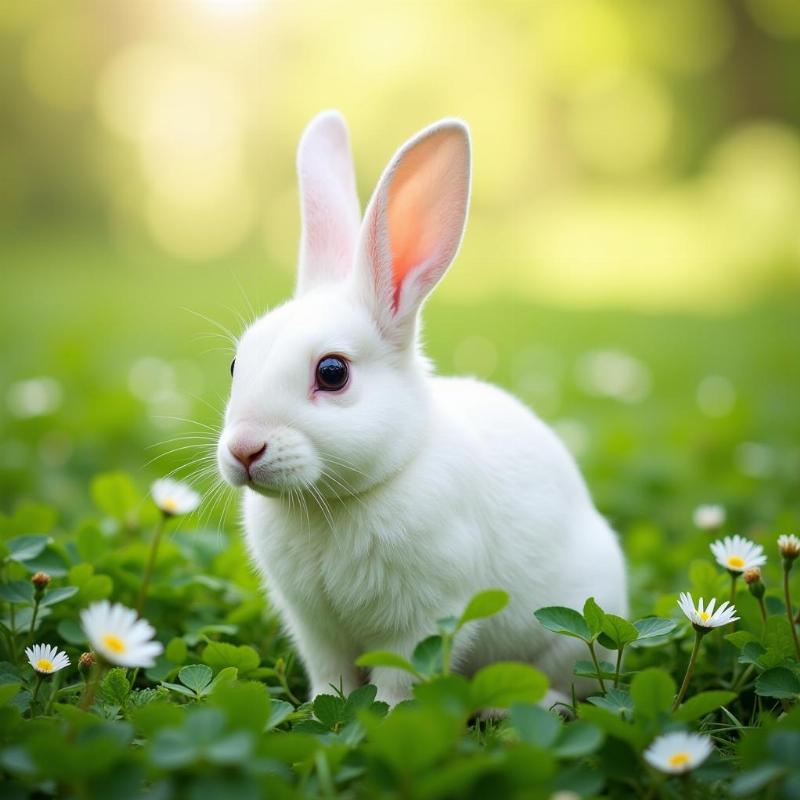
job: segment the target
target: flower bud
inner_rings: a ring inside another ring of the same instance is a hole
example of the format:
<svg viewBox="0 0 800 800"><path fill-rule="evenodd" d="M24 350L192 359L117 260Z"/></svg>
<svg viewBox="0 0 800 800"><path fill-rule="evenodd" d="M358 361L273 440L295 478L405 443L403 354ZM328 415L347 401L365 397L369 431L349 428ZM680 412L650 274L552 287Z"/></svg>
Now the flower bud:
<svg viewBox="0 0 800 800"><path fill-rule="evenodd" d="M51 577L47 572L39 571L34 574L31 578L31 582L37 591L42 591L47 588L51 581Z"/></svg>
<svg viewBox="0 0 800 800"><path fill-rule="evenodd" d="M765 590L765 586L761 579L762 576L760 568L754 567L747 570L743 573L744 580L748 586L750 593L759 600L764 596Z"/></svg>
<svg viewBox="0 0 800 800"><path fill-rule="evenodd" d="M81 654L78 664L79 670L83 675L87 675L95 665L97 659L95 654L92 650Z"/></svg>
<svg viewBox="0 0 800 800"><path fill-rule="evenodd" d="M47 573L42 571L38 571L30 578L34 588L34 599L38 602L42 599L51 580L51 576Z"/></svg>
<svg viewBox="0 0 800 800"><path fill-rule="evenodd" d="M762 576L761 571L759 567L754 567L746 570L743 574L744 581L749 585L760 581Z"/></svg>
<svg viewBox="0 0 800 800"><path fill-rule="evenodd" d="M791 567L791 563L800 555L800 537L793 535L781 535L778 539L778 546L785 563L787 569Z"/></svg>

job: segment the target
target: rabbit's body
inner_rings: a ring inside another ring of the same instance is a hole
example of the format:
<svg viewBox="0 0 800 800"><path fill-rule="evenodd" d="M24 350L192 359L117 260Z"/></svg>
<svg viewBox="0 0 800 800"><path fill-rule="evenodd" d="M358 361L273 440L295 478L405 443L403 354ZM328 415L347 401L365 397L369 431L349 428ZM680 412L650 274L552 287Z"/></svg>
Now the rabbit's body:
<svg viewBox="0 0 800 800"><path fill-rule="evenodd" d="M468 187L468 154L466 177L460 174L464 130L450 122L445 132L431 128L398 154L367 211L359 246L336 237L337 247L344 248L343 262L355 260L356 269L339 280L315 281L244 334L236 356L236 377L219 451L221 469L231 483L245 484L245 535L275 607L279 610L308 670L313 695L341 682L346 692L363 680L353 662L365 650L390 650L408 657L418 642L435 631L436 620L459 614L473 593L494 587L508 590L510 605L500 615L468 626L457 637L452 663L467 674L494 660L521 660L540 666L554 686L566 691L572 682L573 661L582 655L578 641L552 635L533 618L535 608L554 604L578 608L593 595L605 610L622 615L626 610L624 562L614 533L595 509L575 462L546 424L504 391L470 378L434 378L416 343L416 310L446 268L460 240ZM433 202L434 232L413 218L411 248L429 242L409 268L400 233L391 239L390 253L380 225L391 224L394 203L404 207L406 198L395 196L410 182L413 208ZM409 695L409 675L395 669L375 668L369 677L378 686L380 698L395 704ZM425 172L421 196L412 182L432 160L434 175L452 183L443 210L434 207L430 174ZM339 118L324 117L304 138L323 135L324 146L341 156ZM334 391L320 383L323 360L349 364L346 382ZM304 258L321 247L331 254L330 232L304 230ZM312 213L319 213L320 197L304 207L306 228Z"/></svg>

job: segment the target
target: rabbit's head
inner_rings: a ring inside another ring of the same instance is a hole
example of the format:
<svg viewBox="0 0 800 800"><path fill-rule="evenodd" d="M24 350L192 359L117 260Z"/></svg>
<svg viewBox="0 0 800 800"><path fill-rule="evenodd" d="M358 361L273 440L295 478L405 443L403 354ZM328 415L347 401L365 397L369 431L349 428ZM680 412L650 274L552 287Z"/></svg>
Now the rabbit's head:
<svg viewBox="0 0 800 800"><path fill-rule="evenodd" d="M420 132L398 151L382 176L361 221L346 125L339 113L325 112L316 117L304 132L297 152L303 226L295 298L261 317L241 336L232 368L232 389L217 450L219 469L228 482L270 495L297 490L339 495L362 491L398 472L423 444L428 417L427 365L417 346L417 315L424 300L447 270L459 247L467 213L470 181L470 150L468 128L458 120L444 120Z"/></svg>

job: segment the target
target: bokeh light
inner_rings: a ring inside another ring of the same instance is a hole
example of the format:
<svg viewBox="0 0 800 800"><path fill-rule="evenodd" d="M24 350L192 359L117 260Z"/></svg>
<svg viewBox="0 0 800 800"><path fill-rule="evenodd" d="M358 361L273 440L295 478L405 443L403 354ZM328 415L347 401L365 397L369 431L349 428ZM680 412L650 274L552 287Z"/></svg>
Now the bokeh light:
<svg viewBox="0 0 800 800"><path fill-rule="evenodd" d="M293 152L304 124L323 107L339 107L350 120L363 205L392 150L417 129L442 115L461 115L473 128L475 161L472 217L459 264L442 288L443 297L469 299L512 289L533 300L572 305L618 305L650 309L735 307L751 301L754 293L800 274L798 110L792 99L800 57L790 45L800 30L799 5L791 0L751 0L735 7L720 0L676 0L670 3L547 0L535 4L440 1L372 4L357 0L295 4L284 0L180 0L156 4L66 4L49 1L24 9L8 3L0 12L8 69L2 90L15 118L0 147L4 178L0 201L5 216L45 232L80 229L132 254L150 247L176 261L202 265L248 253L261 255L281 281L294 269L299 223Z"/></svg>

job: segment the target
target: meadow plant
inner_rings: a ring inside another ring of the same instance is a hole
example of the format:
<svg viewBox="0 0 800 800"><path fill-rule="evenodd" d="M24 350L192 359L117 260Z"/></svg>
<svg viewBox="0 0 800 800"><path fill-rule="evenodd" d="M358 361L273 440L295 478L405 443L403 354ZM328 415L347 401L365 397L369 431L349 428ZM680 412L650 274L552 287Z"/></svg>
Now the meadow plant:
<svg viewBox="0 0 800 800"><path fill-rule="evenodd" d="M11 797L45 793L55 796L96 796L124 777L133 795L146 791L166 797L275 796L288 798L375 797L443 798L523 795L544 800L556 797L790 797L800 778L800 663L790 585L800 540L788 534L778 540L784 582L777 581L758 543L730 536L711 546L715 559L732 575L742 575L747 589L719 603L728 588L708 558L690 564L685 592L655 596L649 613L631 620L606 612L593 597L579 609L553 606L531 610L546 636L568 636L583 643L587 657L574 663L574 689L570 697L552 695L546 675L525 663L498 661L461 675L457 644L511 610L505 590L489 587L475 595L459 615L431 621L430 632L408 656L382 650L356 654L359 667L403 670L413 679L413 698L392 708L376 699L376 687L366 684L348 693L335 683L312 699L290 643L278 628L238 540L218 530L184 529L163 541L163 568L149 571L160 536L143 545L143 531L195 508L200 497L152 489L153 509L125 475L99 477L92 490L108 513L61 532L41 513L27 508L3 524L4 555L0 594L6 609L0 628L0 780ZM154 587L146 621L133 609L146 572Z"/></svg>

